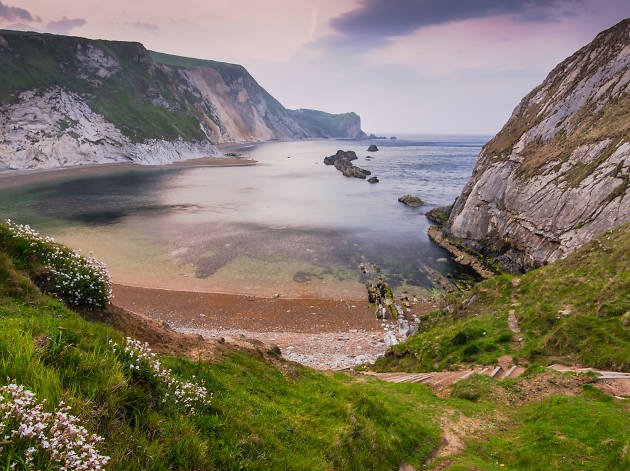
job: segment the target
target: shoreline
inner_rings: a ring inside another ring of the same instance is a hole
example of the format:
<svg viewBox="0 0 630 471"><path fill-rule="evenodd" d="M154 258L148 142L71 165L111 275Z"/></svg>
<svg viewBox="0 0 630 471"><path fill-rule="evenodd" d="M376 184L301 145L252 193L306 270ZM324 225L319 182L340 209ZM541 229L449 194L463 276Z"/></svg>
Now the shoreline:
<svg viewBox="0 0 630 471"><path fill-rule="evenodd" d="M73 178L101 174L134 171L142 171L151 169L172 168L224 167L256 166L258 162L247 158L227 157L202 157L172 162L167 164L159 164L145 165L136 163L126 162L95 164L90 164L75 166L44 169L30 169L8 170L0 172L0 190L8 189L27 185L47 182L63 178Z"/></svg>
<svg viewBox="0 0 630 471"><path fill-rule="evenodd" d="M147 316L180 333L200 335L205 338L233 342L248 338L279 347L284 358L317 369L325 370L350 368L359 364L373 361L387 350L384 338L387 331L395 334L399 341L403 340L395 320L382 320L376 318L373 307L366 300L358 301L328 299L282 298L271 298L233 294L211 293L143 288L113 284L114 297L112 304L128 311ZM434 302L412 302L406 316L412 325L417 323L418 317L438 308Z"/></svg>

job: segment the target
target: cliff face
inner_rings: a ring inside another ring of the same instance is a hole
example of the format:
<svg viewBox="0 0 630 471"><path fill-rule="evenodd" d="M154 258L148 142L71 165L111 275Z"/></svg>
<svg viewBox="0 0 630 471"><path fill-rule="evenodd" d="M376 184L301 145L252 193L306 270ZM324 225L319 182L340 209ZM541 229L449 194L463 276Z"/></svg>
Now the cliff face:
<svg viewBox="0 0 630 471"><path fill-rule="evenodd" d="M482 150L473 175L456 201L446 226L447 235L493 258L504 269L515 272L532 268L562 258L597 235L630 220L630 20L626 20L599 34L594 40L557 66L544 81L521 101L504 127Z"/></svg>
<svg viewBox="0 0 630 471"><path fill-rule="evenodd" d="M328 133L295 119L292 111L286 109L260 86L242 66L218 62L193 59L151 52L138 43L94 40L46 34L0 31L0 168L49 168L61 166L124 161L143 163L163 163L204 156L219 155L214 144L226 142L247 142L274 139L296 139L328 135L336 137L354 137L360 134L360 120L349 122L344 116L317 112L329 118L324 126L334 130Z"/></svg>

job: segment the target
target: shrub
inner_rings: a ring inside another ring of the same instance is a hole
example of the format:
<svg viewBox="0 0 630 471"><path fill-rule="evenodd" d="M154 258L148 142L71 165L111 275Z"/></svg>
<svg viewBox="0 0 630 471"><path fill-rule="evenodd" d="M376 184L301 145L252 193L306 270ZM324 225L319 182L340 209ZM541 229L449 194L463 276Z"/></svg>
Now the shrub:
<svg viewBox="0 0 630 471"><path fill-rule="evenodd" d="M123 362L125 374L132 376L143 376L147 379L160 381L165 385L168 391L164 395L162 402L166 402L170 397L176 405L182 407L187 413L194 413L196 408L210 405L213 395L207 391L205 387L190 381L183 381L175 377L174 373L168 368L164 367L152 352L147 343L143 343L127 336L124 346L120 346L111 340L109 342L113 347L113 351L118 354L118 358Z"/></svg>
<svg viewBox="0 0 630 471"><path fill-rule="evenodd" d="M7 218L4 224L0 224L0 241L17 259L28 265L31 271L38 279L38 284L42 290L57 297L70 305L92 307L105 307L111 298L111 289L110 276L105 265L92 257L84 257L81 253L59 244L55 243L53 238L44 236L27 225L19 225Z"/></svg>

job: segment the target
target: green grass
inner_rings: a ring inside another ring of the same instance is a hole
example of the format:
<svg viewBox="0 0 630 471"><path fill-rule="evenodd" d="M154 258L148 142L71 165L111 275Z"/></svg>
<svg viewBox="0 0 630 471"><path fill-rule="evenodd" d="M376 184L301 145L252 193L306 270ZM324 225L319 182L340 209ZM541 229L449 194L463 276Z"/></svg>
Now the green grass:
<svg viewBox="0 0 630 471"><path fill-rule="evenodd" d="M0 379L9 378L28 387L50 405L64 399L87 428L106 438L100 452L112 457L111 469L393 469L404 461L421 464L439 441L439 430L432 421L437 409L428 407L437 400L427 389L398 387L374 381L360 382L342 375L326 376L295 365L284 372L250 353L235 351L216 363L194 362L179 358L162 359L180 378L189 379L193 376L214 394L212 405L193 415L184 414L172 404L160 402L161 390L142 378L128 375L108 344L110 338L120 343L123 336L111 327L87 321L48 296L38 294L31 284L16 272L10 259L4 253L0 259ZM8 453L0 456L0 468L7 467ZM429 411L420 414L421 406Z"/></svg>
<svg viewBox="0 0 630 471"><path fill-rule="evenodd" d="M491 364L500 356L506 354L535 363L547 364L560 361L610 369L630 370L630 328L625 316L630 310L630 225L624 225L599 237L559 262L534 270L520 277L517 284L514 276L504 274L479 283L467 292L446 296L446 303L451 307L422 316L419 334L392 348L387 355L376 362L375 370L399 370L422 371L452 367L466 363ZM507 322L509 310L514 309L522 334L511 334ZM466 306L462 302L474 296L473 301ZM522 346L515 342L519 336L523 338Z"/></svg>
<svg viewBox="0 0 630 471"><path fill-rule="evenodd" d="M609 397L592 390L582 397L552 396L538 402L524 405L517 410L514 415L490 432L468 441L466 451L451 459L452 464L446 468L451 471L476 469L489 470L521 470L525 471L570 470L583 469L609 471L630 469L630 429L627 425L630 418L627 405L613 403Z"/></svg>

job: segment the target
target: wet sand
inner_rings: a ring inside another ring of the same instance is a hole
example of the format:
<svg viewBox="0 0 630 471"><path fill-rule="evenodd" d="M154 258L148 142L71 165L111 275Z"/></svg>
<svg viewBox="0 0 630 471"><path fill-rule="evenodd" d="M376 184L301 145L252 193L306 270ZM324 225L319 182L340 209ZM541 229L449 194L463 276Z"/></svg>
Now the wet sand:
<svg viewBox="0 0 630 471"><path fill-rule="evenodd" d="M382 338L388 329L398 334L395 322L377 320L368 301L269 298L238 295L178 291L133 287L114 284L114 304L130 311L146 315L169 326L179 332L199 334L207 338L223 338L227 341L243 336L279 346L285 358L319 369L340 369L372 361L387 349ZM433 303L414 302L406 316L414 325L414 318L437 308Z"/></svg>
<svg viewBox="0 0 630 471"><path fill-rule="evenodd" d="M198 167L231 167L256 165L257 161L245 158L226 157L206 157L202 158L192 159L157 165L144 165L126 162L106 164L95 164L47 169L9 170L0 172L0 190L61 179L95 175L103 175L110 173L133 171L140 171L157 168Z"/></svg>

